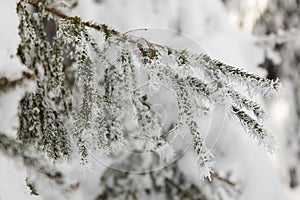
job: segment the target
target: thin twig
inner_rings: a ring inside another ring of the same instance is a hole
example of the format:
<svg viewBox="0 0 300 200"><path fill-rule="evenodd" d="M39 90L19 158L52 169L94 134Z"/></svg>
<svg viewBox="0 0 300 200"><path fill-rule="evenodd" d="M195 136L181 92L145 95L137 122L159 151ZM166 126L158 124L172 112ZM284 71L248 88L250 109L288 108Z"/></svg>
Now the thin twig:
<svg viewBox="0 0 300 200"><path fill-rule="evenodd" d="M11 88L15 88L17 85L21 85L25 80L33 80L35 76L33 76L35 75L28 72L24 71L22 73L22 77L15 79L11 79L7 77L3 76L0 75L0 92L6 91L7 90Z"/></svg>
<svg viewBox="0 0 300 200"><path fill-rule="evenodd" d="M234 188L238 187L237 186L237 185L226 178L221 177L217 172L214 172L212 175L214 178Z"/></svg>
<svg viewBox="0 0 300 200"><path fill-rule="evenodd" d="M105 33L109 32L109 34L116 35L121 35L125 37L123 38L127 38L127 41L131 43L137 43L138 40L146 40L149 46L154 46L160 48L167 48L174 52L178 52L178 50L171 48L167 46L162 45L150 42L143 38L134 39L130 38L128 40L127 35L127 34L132 31L128 31L124 33L122 33L116 30L112 29L111 29L105 24L98 24L87 21L82 21L79 23L83 26L89 27L102 32ZM77 18L77 16L69 16L59 11L54 8L51 8L45 5L43 5L44 9L48 12L60 18L67 20L73 20ZM28 3L33 6L35 7L39 7L39 2L38 2L35 0L29 0ZM152 51L152 49L153 48L149 47L149 50Z"/></svg>
<svg viewBox="0 0 300 200"><path fill-rule="evenodd" d="M59 11L53 8L52 8L45 6L44 7L46 11L51 13L61 18L66 19L70 18L70 17ZM39 2L38 2L35 0L29 0L28 3L33 6L38 8L39 6Z"/></svg>
<svg viewBox="0 0 300 200"><path fill-rule="evenodd" d="M65 14L54 8L51 8L45 5L43 5L44 9L48 12L54 15L63 19L69 20L74 19L78 18L76 17L72 17ZM100 31L104 31L108 28L106 24L97 24L89 22L82 21L81 24L81 25L89 27ZM35 0L29 0L28 3L33 6L37 8L39 7L39 2ZM120 32L113 30L113 34L117 35L121 33Z"/></svg>

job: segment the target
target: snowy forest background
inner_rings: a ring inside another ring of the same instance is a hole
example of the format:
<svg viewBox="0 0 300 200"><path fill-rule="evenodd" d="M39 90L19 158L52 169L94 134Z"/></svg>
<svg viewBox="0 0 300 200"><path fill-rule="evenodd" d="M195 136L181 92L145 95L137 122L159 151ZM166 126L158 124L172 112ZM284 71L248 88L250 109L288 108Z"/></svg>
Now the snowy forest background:
<svg viewBox="0 0 300 200"><path fill-rule="evenodd" d="M158 36L158 43L164 42L177 48L184 48L205 53L225 63L242 68L273 80L280 79L281 87L277 95L271 98L252 97L262 105L267 114L266 128L275 135L278 143L277 152L272 154L246 134L242 126L233 120L220 109L216 109L212 115L201 120L201 128L206 135L205 140L215 157L214 170L218 173L213 177L219 181L211 183L200 179L198 175L197 163L194 159L192 150L187 147L176 159L175 164L170 162L158 167L150 176L130 172L120 182L124 187L138 190L154 183L153 178L159 182L161 177L166 176L177 192L170 192L179 199L220 199L269 200L300 199L300 73L299 69L300 59L299 14L300 4L299 0L141 0L78 0L75 6L74 1L54 1L52 7L56 6L64 13L70 16L80 16L84 21L92 20L106 24L122 32L143 28L147 28ZM67 195L63 194L51 183L38 186L31 185L27 178L33 173L27 170L20 159L13 159L0 150L0 200L13 199L126 199L126 196L114 196L111 188L117 187L109 170L110 161L93 156L89 165L82 166L79 161L74 160L68 164L57 162L56 166L72 184ZM0 75L17 79L28 70L16 55L19 42L18 27L19 20L16 11L16 1L2 0L0 4ZM34 89L34 84L30 82L5 92L0 90L0 132L14 139L19 127L18 111L19 103L25 91ZM174 119L173 106L164 104L169 97L169 93L162 95L157 108L163 110L166 124L170 124ZM145 191L144 196L136 199L167 199L168 188ZM146 37L143 30L132 31L132 33ZM119 166L112 168L122 172L129 170ZM172 182L172 178L179 180L179 186ZM179 175L174 173L175 165L180 171ZM133 195L127 199L135 199ZM181 185L186 191L182 190Z"/></svg>

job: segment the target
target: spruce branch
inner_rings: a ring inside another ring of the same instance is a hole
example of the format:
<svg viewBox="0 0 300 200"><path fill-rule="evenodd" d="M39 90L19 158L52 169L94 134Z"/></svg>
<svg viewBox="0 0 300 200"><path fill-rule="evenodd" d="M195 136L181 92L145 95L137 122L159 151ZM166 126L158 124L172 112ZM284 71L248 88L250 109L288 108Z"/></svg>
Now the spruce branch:
<svg viewBox="0 0 300 200"><path fill-rule="evenodd" d="M183 50L179 51L170 47L153 43L145 39L128 35L128 31L124 34L110 28L107 25L81 21L80 17L70 17L53 8L48 7L33 0L28 0L29 4L36 7L42 7L48 12L63 19L68 22L65 28L66 36L74 39L79 49L84 48L90 40L84 27L88 27L98 30L104 34L105 40L113 36L115 40L108 41L108 46L112 48L119 47L124 49L128 47L133 49L133 54L139 58L146 70L155 71L151 72L160 83L169 81L176 93L180 112L179 114L185 121L181 120L179 123L184 123L189 124L192 120L192 111L198 111L187 98L191 98L193 94L189 89L191 88L209 99L213 103L230 104L229 107L245 127L250 130L259 141L264 141L267 133L258 122L241 109L244 108L253 112L258 119L263 117L264 113L258 104L250 99L244 97L228 86L232 83L245 85L250 91L254 92L258 91L264 95L268 95L274 91L278 90L279 85L278 81L273 81L227 64L212 58L206 54L198 54ZM117 91L115 84L119 82L123 84L123 78L118 73L120 66L110 65L105 70L105 81L106 99L114 98L114 101L107 101L106 109L110 112L112 107L118 107L117 102L120 100L114 91ZM89 68L90 64L82 63L88 56L85 50L79 54L80 58L77 59L79 67L79 76L82 72L82 79L90 78L84 74L90 69L84 69L85 67ZM160 62L163 57L162 51L169 55L174 55L178 66L175 69L167 68L168 63ZM201 70L205 77L204 81L197 77L193 76L191 68ZM87 85L84 90L88 96L92 96L93 91L88 92L90 85ZM116 117L112 117L112 128L117 123L119 128L119 123ZM99 54L99 50L96 43L92 42L93 49ZM124 67L129 69L132 64L125 64ZM184 74L178 73L182 70L188 74ZM84 37L85 41L81 41Z"/></svg>
<svg viewBox="0 0 300 200"><path fill-rule="evenodd" d="M147 55L151 59L153 59L153 53L156 52L154 48L158 48L162 50L167 50L169 54L176 54L180 55L180 60L188 63L191 57L192 58L199 61L203 64L210 70L216 71L218 70L226 76L228 77L232 77L239 80L247 80L250 86L254 87L257 86L262 87L262 94L268 96L270 92L271 94L279 89L280 84L278 80L274 81L248 72L244 70L224 63L216 59L212 58L206 54L196 54L192 52L185 50L180 51L171 47L151 42L143 38L137 38L129 36L130 31L123 33L120 32L108 27L106 24L98 24L86 21L80 21L79 17L74 17L68 16L62 13L54 8L50 8L44 5L43 5L46 11L63 19L71 21L75 23L79 21L81 25L101 31L107 40L111 36L118 36L118 39L124 42L125 41L138 45L141 40L145 41L148 45L148 49L145 53L145 49L139 48L140 53L144 56ZM28 3L36 7L39 5L35 0L29 0ZM263 89L268 87L270 89ZM146 28L142 30L147 30Z"/></svg>
<svg viewBox="0 0 300 200"><path fill-rule="evenodd" d="M8 156L14 158L22 158L23 161L25 166L31 169L35 169L36 171L44 176L45 176L52 180L56 183L60 185L64 183L64 179L62 173L50 167L50 166L45 159L40 156L41 157L33 157L29 148L29 147L25 146L21 143L9 137L5 134L4 133L0 133L0 150Z"/></svg>
<svg viewBox="0 0 300 200"><path fill-rule="evenodd" d="M27 145L32 145L38 151L43 151L55 159L62 158L67 158L70 154L70 139L65 126L65 122L70 114L70 93L64 84L63 63L63 54L64 46L63 42L54 39L54 45L51 45L44 30L44 20L45 12L40 3L37 16L34 20L30 11L24 1L19 1L17 5L17 13L20 19L19 30L21 41L19 45L18 54L21 58L22 62L29 68L34 71L37 78L36 83L36 91L27 91L20 103L18 139Z"/></svg>
<svg viewBox="0 0 300 200"><path fill-rule="evenodd" d="M232 106L231 109L232 109L232 113L238 118L243 126L248 130L249 130L249 134L261 144L271 153L276 152L277 144L277 142L273 134L267 132L267 130L260 124L254 119L251 117L244 111L234 106Z"/></svg>
<svg viewBox="0 0 300 200"><path fill-rule="evenodd" d="M205 146L205 142L200 133L198 125L199 116L196 114L205 108L210 107L216 104L225 105L240 121L250 132L252 136L269 148L268 133L258 121L264 116L264 112L258 104L250 98L243 96L232 88L240 84L247 87L252 93L258 91L267 96L270 92L278 90L279 83L226 64L212 58L205 54L197 54L184 50L177 50L170 47L150 42L146 39L128 35L129 32L122 33L110 28L105 24L81 21L79 17L70 17L37 1L31 0L25 2L39 9L39 17L38 30L34 30L34 24L27 21L27 26L32 29L38 42L34 41L29 37L23 40L26 47L25 41L31 40L38 52L46 52L45 55L40 54L32 56L28 49L27 54L35 59L29 66L38 70L37 62L45 68L46 77L50 80L62 78L61 69L56 73L52 73L52 60L46 55L51 55L52 51L50 45L42 42L45 38L42 23L44 11L63 19L57 23L57 41L61 40L61 47L74 43L74 53L73 57L78 71L78 76L82 98L82 102L75 114L73 134L77 140L77 145L83 157L87 157L88 151L94 147L104 148L111 148L111 142L124 140L122 119L128 113L128 109L133 112L138 125L141 130L139 138L146 138L150 144L147 150L156 150L158 144L166 143L162 130L160 118L154 110L145 93L138 88L136 77L139 72L145 73L149 83L166 84L174 94L177 102L179 116L176 123L179 128L187 125L193 138L194 150L198 157L197 162L200 168L200 177L210 179L213 171L213 156L210 150ZM36 132L44 136L43 145L47 146L49 137L53 131L43 127L43 119L39 119L40 114L45 108L37 109L37 115L31 115L32 108L42 105L49 105L48 99L43 98L43 80L39 80L39 96L27 96L28 102L24 101L22 105L26 112L22 114L28 116L20 126L32 123L27 122L35 117L39 118L33 128L41 127L42 131ZM102 48L89 36L86 27L95 29L103 34L106 40ZM101 63L103 83L99 84L97 66L92 57L94 52L103 63ZM58 51L56 63L61 67L63 50L56 45ZM33 131L23 132L19 134L24 137L25 143L28 138L34 140L37 138L27 136ZM198 100L207 104L202 107L193 103ZM56 116L56 109L49 109L50 116ZM247 111L254 112L255 119L248 115ZM55 152L60 151L53 142L55 149L47 148ZM113 59L105 56L113 52ZM216 179L223 181L221 177L215 175ZM61 79L58 85L63 86ZM40 42L45 47L39 47ZM33 127L23 127L28 130ZM39 104L32 106L32 102ZM20 32L24 31L20 26ZM52 141L58 137L49 139ZM53 86L49 83L48 88ZM226 184L233 186L230 182ZM195 72L199 72L199 77ZM137 58L133 61L132 57ZM46 125L52 124L47 122Z"/></svg>
<svg viewBox="0 0 300 200"><path fill-rule="evenodd" d="M35 178L31 179L31 177L26 177L26 184L34 194L38 195L38 191L36 191L35 185L39 185L43 182L48 184L51 183L56 189L58 191L65 195L69 192L76 190L80 184L77 182L71 182L65 177L63 173L59 170L43 156L40 154L36 154L34 150L29 146L22 143L15 139L11 138L4 133L0 132L0 151L4 153L8 157L16 159L21 159L28 172L33 173Z"/></svg>

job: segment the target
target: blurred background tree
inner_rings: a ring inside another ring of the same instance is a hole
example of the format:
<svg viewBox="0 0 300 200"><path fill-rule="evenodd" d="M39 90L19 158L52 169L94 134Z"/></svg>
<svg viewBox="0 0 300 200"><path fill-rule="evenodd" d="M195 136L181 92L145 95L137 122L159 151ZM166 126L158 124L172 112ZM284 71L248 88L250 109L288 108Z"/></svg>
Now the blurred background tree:
<svg viewBox="0 0 300 200"><path fill-rule="evenodd" d="M285 0L259 1L244 1L226 0L225 3L233 20L238 27L253 34L259 38L258 43L265 52L265 60L259 65L268 71L268 77L273 79L279 77L285 86L283 93L278 103L272 107L276 112L280 112L282 116L274 120L275 125L277 121L280 140L281 149L278 160L281 169L281 173L283 180L293 191L297 191L299 187L299 157L300 153L299 130L299 113L300 103L299 99L300 95L299 90L300 85L299 80L299 57L300 53L299 32L299 22L300 18L299 11L299 1L295 0L283 1Z"/></svg>

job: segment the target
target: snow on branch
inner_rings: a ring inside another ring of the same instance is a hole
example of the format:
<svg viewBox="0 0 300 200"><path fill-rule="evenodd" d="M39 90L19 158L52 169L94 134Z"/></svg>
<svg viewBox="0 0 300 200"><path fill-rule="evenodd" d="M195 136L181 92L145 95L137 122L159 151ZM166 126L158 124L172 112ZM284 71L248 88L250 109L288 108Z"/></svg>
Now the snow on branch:
<svg viewBox="0 0 300 200"><path fill-rule="evenodd" d="M5 153L9 157L18 159L22 159L25 166L28 170L28 172L32 173L32 177L34 177L30 182L34 185L39 185L42 181L46 185L51 184L56 189L63 194L67 191L70 191L72 188L72 183L67 180L60 171L55 168L52 163L49 163L44 156L40 155L36 155L30 147L19 142L9 137L5 133L0 133L0 150Z"/></svg>
<svg viewBox="0 0 300 200"><path fill-rule="evenodd" d="M22 101L22 113L28 117L25 121L21 121L20 138L25 142L37 144L37 148L48 152L55 158L62 157L56 151L65 151L62 155L70 153L70 137L75 138L82 160L87 161L90 152L97 150L112 152L129 143L136 147L140 147L163 156L167 160L171 159L174 152L168 143L166 135L188 129L193 139L193 144L200 170L200 177L210 179L210 175L213 170L213 156L206 146L197 124L201 119L201 113L205 113L216 105L225 106L230 115L234 115L252 136L269 149L273 148L273 136L268 133L260 123L264 117L264 112L260 105L252 99L253 95L258 93L268 97L278 90L279 83L226 64L212 58L206 54L199 54L185 50L177 50L171 47L154 43L143 38L133 36L111 29L107 25L81 21L80 17L71 17L34 0L20 1L18 7L20 18L25 27L20 27L20 34L22 42L19 48L19 54L25 64L36 72L38 79L37 83L38 87L36 94L28 94ZM163 121L161 116L155 109L150 96L159 92L163 86L167 88L174 96L177 102L178 117L173 129L166 132L163 128ZM74 49L70 54L76 67L78 81L74 84L80 89L72 94L79 100L71 112L61 105L69 104L65 101L71 94L65 89L62 62L64 49ZM57 31L53 46L45 41L45 35L43 31L42 19L54 17L62 18L56 21ZM137 133L134 141L127 139L125 121L129 119L135 122ZM104 44L100 45L90 36L87 28L92 28L102 33L104 37ZM30 19L27 3L39 8L38 19ZM67 120L71 121L71 128L67 129L64 125L54 129L46 119L51 119L58 124L64 124ZM235 86L241 86L249 91L248 95L243 95L237 91ZM44 110L48 111L42 115L49 117L41 118L40 112ZM143 81L147 83L145 89L139 84ZM49 88L52 94L42 95L48 91L44 89ZM37 132L28 139L33 129ZM45 127L52 128L51 133L46 131ZM161 149L166 149L167 154L161 153ZM33 128L27 124L36 124ZM38 28L34 27L37 22ZM31 115L34 110L35 114Z"/></svg>

